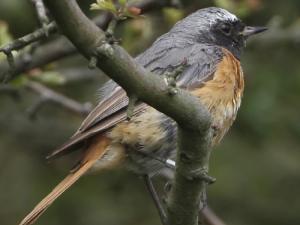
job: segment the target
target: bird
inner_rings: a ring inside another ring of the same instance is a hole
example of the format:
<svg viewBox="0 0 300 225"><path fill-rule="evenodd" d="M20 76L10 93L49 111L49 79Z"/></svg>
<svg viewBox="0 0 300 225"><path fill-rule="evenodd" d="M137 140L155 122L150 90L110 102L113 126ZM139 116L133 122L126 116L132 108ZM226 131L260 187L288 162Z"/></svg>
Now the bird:
<svg viewBox="0 0 300 225"><path fill-rule="evenodd" d="M221 140L233 123L240 107L244 89L244 77L240 59L249 37L267 30L267 27L257 27L247 26L235 15L224 9L215 7L211 7L198 10L179 21L166 33L161 36L147 49L136 57L135 61L149 71L162 77L182 67L182 71L176 78L176 87L186 90L197 98L207 109L211 115L213 131L212 146L216 146ZM83 175L90 171L100 171L119 167L127 169L150 178L167 166L161 161L174 160L176 153L176 143L177 127L175 121L153 108L142 102L136 102L131 119L128 120L126 112L130 101L125 91L115 81L109 80L100 91L103 97L97 106L92 110L72 137L64 144L50 154L47 158L53 159L60 157L76 150L81 151L81 158L62 181L21 221L20 225L28 225L34 223L51 204Z"/></svg>

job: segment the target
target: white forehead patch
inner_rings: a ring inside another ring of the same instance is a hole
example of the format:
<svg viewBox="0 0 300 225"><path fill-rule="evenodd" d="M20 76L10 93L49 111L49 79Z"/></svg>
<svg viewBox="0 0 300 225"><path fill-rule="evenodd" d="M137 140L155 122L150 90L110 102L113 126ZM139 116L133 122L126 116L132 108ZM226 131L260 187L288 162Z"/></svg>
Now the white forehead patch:
<svg viewBox="0 0 300 225"><path fill-rule="evenodd" d="M221 8L212 7L200 10L199 11L201 16L202 14L203 18L203 19L211 25L212 25L218 22L219 21L235 21L239 20L235 15L222 8Z"/></svg>
<svg viewBox="0 0 300 225"><path fill-rule="evenodd" d="M210 25L212 25L219 21L219 20L224 21L237 21L238 19L235 15L231 13L224 9L212 7L211 8L205 9L203 11L205 16L204 17Z"/></svg>
<svg viewBox="0 0 300 225"><path fill-rule="evenodd" d="M239 19L233 14L224 9L220 9L218 10L220 11L215 14L219 14L220 18L223 18L225 20L229 20L234 21Z"/></svg>

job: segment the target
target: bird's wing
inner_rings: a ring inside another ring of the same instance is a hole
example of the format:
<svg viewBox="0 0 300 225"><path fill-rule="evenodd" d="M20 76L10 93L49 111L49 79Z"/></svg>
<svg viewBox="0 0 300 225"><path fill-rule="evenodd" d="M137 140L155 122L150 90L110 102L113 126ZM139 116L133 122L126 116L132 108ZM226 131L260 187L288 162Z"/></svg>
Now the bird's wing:
<svg viewBox="0 0 300 225"><path fill-rule="evenodd" d="M183 48L179 48L175 46L162 50L155 45L151 47L146 51L136 58L137 62L142 65L150 71L162 75L175 69L182 65L183 61L187 61L184 70L177 80L178 86L185 89L193 89L209 79L216 69L217 65L221 60L223 55L223 51L220 47L203 45L201 44L195 44ZM126 110L128 103L128 98L125 91L113 81L109 81L104 88L104 94L106 96L94 109L83 122L75 134L63 145L47 157L50 158L54 158L65 154L81 146L85 140L112 127L118 123L126 119ZM134 114L138 114L148 107L145 103L138 103L134 110Z"/></svg>
<svg viewBox="0 0 300 225"><path fill-rule="evenodd" d="M47 156L47 159L53 159L68 153L79 148L83 145L85 140L112 127L116 124L123 121L127 118L126 110L128 103L128 98L125 91L119 87L116 88L114 92L99 103L91 112L86 118L81 125L75 134L65 143L57 149ZM138 103L134 110L134 115L136 115L148 106L144 103Z"/></svg>
<svg viewBox="0 0 300 225"><path fill-rule="evenodd" d="M118 111L119 110L127 106L129 101L125 91L119 86L114 82L111 80L106 83L102 89L100 89L101 95L103 96L102 100L92 111L86 118L81 125L75 134L75 135L81 133L91 127L95 124Z"/></svg>
<svg viewBox="0 0 300 225"><path fill-rule="evenodd" d="M150 48L143 54L137 57L137 59L142 65L146 65L147 69L157 74L164 74L172 71L180 66L184 66L183 63L186 63L185 69L182 73L177 79L177 86L188 90L197 87L207 80L209 80L216 70L218 64L222 59L224 55L224 51L221 47L201 44L197 44L189 45L180 48L176 47L165 48L164 50L154 49ZM151 55L151 57L147 56Z"/></svg>

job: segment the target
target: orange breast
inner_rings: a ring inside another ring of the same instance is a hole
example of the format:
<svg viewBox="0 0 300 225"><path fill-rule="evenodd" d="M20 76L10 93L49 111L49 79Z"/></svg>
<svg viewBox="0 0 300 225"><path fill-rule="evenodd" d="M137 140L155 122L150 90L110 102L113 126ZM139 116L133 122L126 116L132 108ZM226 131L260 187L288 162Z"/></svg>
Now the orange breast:
<svg viewBox="0 0 300 225"><path fill-rule="evenodd" d="M238 110L240 106L244 88L244 84L243 73L239 62L228 50L224 49L224 53L225 55L223 59L219 64L216 71L213 76L212 79L204 83L202 87L191 92L195 95L200 98L202 103L206 106L212 115L215 132L213 140L213 145L217 144L222 138L228 130L232 124L236 117Z"/></svg>

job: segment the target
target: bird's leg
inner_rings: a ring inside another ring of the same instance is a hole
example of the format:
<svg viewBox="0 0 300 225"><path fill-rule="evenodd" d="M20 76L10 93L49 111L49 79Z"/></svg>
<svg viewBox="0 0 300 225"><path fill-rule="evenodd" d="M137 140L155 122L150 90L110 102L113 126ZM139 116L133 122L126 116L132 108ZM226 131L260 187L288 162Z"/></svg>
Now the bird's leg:
<svg viewBox="0 0 300 225"><path fill-rule="evenodd" d="M163 225L166 225L167 219L167 217L164 209L161 203L161 201L156 191L150 176L148 175L144 175L143 177L147 188L151 196L158 211L161 221Z"/></svg>
<svg viewBox="0 0 300 225"><path fill-rule="evenodd" d="M205 188L203 192L201 192L199 207L199 212L201 212L206 206L207 208L208 203L207 205L207 198L206 185L208 184L205 184Z"/></svg>
<svg viewBox="0 0 300 225"><path fill-rule="evenodd" d="M206 207L200 210L199 211L199 217L200 217L202 221L199 221L198 225L226 225L224 221L216 215L214 211L207 206Z"/></svg>
<svg viewBox="0 0 300 225"><path fill-rule="evenodd" d="M172 169L170 170L175 171L175 161L171 159L166 159L166 160L156 156L153 154L142 151L137 151L141 154L145 156L155 160L161 163L167 168Z"/></svg>

